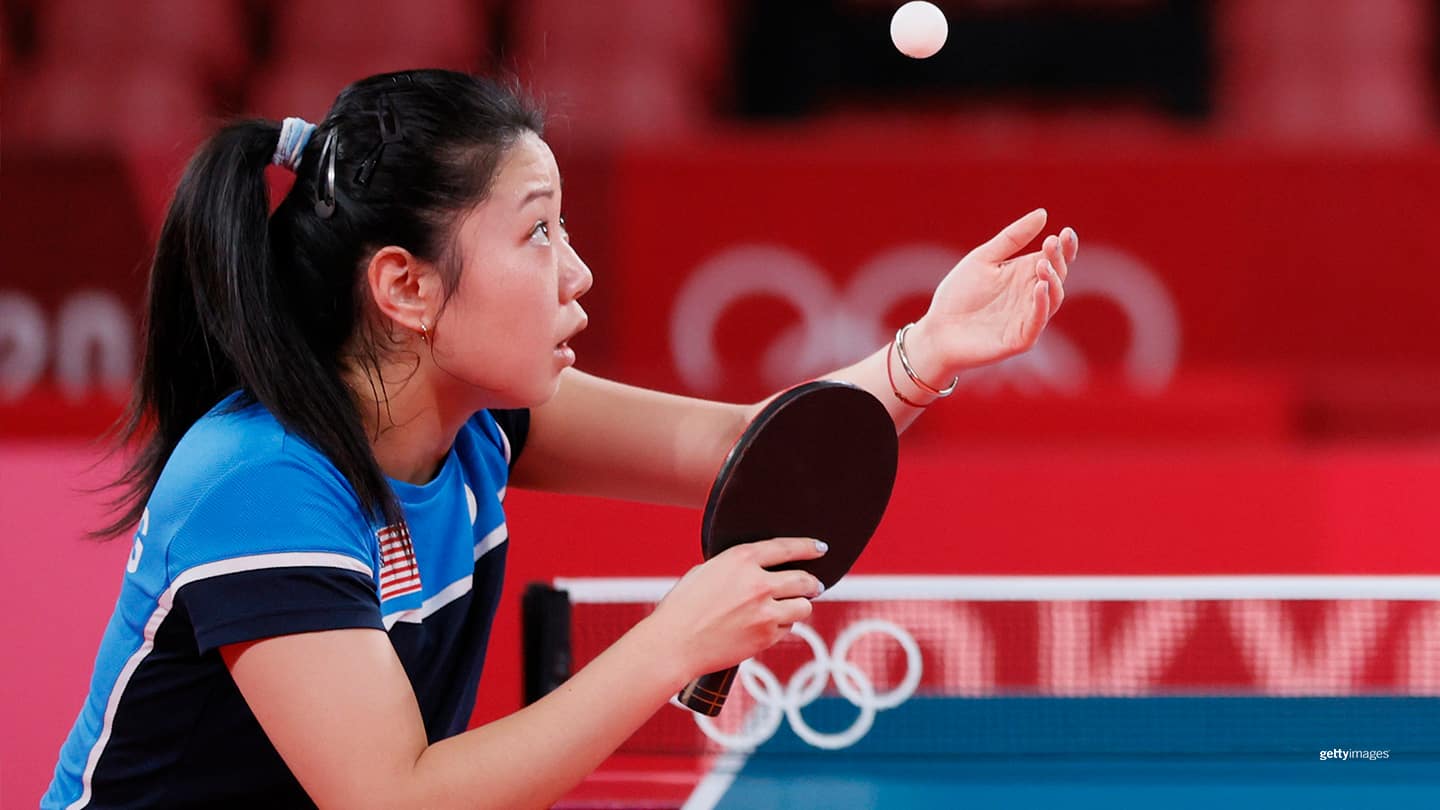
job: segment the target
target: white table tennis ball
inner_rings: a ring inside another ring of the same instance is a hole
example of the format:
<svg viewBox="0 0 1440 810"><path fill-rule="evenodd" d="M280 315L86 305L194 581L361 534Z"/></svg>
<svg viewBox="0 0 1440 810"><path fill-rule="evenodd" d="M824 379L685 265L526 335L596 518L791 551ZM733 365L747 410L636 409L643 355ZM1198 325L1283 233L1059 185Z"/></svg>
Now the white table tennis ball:
<svg viewBox="0 0 1440 810"><path fill-rule="evenodd" d="M948 36L948 24L943 12L932 3L921 0L913 0L904 4L895 12L890 25L891 38L897 49L910 57L920 59L932 56L942 48Z"/></svg>

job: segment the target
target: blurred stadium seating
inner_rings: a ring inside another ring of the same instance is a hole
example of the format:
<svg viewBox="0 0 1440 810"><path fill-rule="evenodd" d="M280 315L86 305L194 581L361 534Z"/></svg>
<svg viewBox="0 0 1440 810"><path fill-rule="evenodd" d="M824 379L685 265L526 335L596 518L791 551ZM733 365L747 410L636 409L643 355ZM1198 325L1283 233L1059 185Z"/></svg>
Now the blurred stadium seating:
<svg viewBox="0 0 1440 810"><path fill-rule="evenodd" d="M474 70L482 68L488 47L491 3L474 0L429 0L419 4L400 0L299 0L275 3L271 22L272 55L278 63L302 70L307 65L319 67L333 61L370 73L421 66Z"/></svg>
<svg viewBox="0 0 1440 810"><path fill-rule="evenodd" d="M1397 0L1272 0L1268 2L1229 2L1221 18L1224 65L1221 80L1222 118L1227 131L1318 144L1346 141L1384 142L1433 136L1435 92L1433 59L1435 23L1435 4Z"/></svg>
<svg viewBox="0 0 1440 810"><path fill-rule="evenodd" d="M6 111L15 125L6 128L13 149L47 151L74 149L84 150L189 151L209 132L214 105L197 75L161 62L120 62L113 66L57 61L35 65L14 77Z"/></svg>
<svg viewBox="0 0 1440 810"><path fill-rule="evenodd" d="M517 71L537 87L578 138L666 137L697 133L711 121L715 96L723 78L727 28L719 0L680 0L662 4L649 0L620 0L604 3L570 3L563 0L537 0L517 5L511 58Z"/></svg>
<svg viewBox="0 0 1440 810"><path fill-rule="evenodd" d="M176 73L196 74L206 80L224 83L244 74L251 58L248 37L249 30L242 3L235 0L195 2L188 0L129 0L120 3L101 0L47 0L31 4L35 12L37 47L35 58L44 65L87 65L104 70L140 64L164 65Z"/></svg>

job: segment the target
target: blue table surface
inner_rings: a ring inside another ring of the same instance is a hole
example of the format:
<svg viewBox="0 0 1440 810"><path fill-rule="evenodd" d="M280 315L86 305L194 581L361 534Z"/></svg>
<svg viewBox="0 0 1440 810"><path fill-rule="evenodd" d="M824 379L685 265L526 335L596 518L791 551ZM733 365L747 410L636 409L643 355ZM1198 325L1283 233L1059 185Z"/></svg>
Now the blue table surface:
<svg viewBox="0 0 1440 810"><path fill-rule="evenodd" d="M1372 697L1330 698L1010 698L966 700L919 698L878 714L867 737L844 751L822 753L800 742L786 726L754 754L730 760L688 806L695 809L901 808L924 807L1007 808L1099 808L1132 807L1245 809L1440 808L1440 699ZM847 724L855 709L841 700L821 700L804 712L816 728L838 729ZM1321 750L1386 750L1386 758L1320 759Z"/></svg>
<svg viewBox="0 0 1440 810"><path fill-rule="evenodd" d="M756 757L747 762L716 803L699 803L722 810L894 808L1070 808L1160 807L1168 810L1265 808L1269 809L1440 808L1440 761L1266 761L1249 758L1202 758L1179 760L1132 758L1068 758L1015 760L978 758L963 761L915 759L830 761Z"/></svg>

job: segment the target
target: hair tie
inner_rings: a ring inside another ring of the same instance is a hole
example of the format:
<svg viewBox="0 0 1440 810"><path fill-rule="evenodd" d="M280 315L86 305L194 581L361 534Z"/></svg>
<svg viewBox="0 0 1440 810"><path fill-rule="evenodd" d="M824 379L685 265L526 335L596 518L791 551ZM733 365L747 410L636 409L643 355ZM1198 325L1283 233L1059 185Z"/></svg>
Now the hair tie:
<svg viewBox="0 0 1440 810"><path fill-rule="evenodd" d="M301 118L287 117L283 121L276 149L271 163L284 167L293 172L297 172L305 148L317 127Z"/></svg>

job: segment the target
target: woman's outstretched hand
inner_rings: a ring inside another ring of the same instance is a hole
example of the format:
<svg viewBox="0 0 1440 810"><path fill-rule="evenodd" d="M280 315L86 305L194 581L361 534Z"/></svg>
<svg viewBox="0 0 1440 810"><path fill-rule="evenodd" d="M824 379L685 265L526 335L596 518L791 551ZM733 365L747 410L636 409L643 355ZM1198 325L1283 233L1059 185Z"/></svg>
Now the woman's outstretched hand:
<svg viewBox="0 0 1440 810"><path fill-rule="evenodd" d="M1071 227L1046 237L1038 251L1015 256L1043 231L1047 218L1046 210L1038 209L1020 218L965 256L937 286L927 313L915 324L905 343L913 355L923 352L931 359L926 365L944 371L935 377L946 379L965 370L998 361L1030 349L1063 302L1069 263L1074 261L1078 251L1078 237Z"/></svg>

